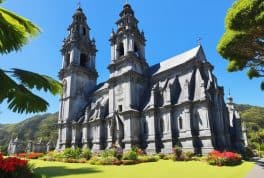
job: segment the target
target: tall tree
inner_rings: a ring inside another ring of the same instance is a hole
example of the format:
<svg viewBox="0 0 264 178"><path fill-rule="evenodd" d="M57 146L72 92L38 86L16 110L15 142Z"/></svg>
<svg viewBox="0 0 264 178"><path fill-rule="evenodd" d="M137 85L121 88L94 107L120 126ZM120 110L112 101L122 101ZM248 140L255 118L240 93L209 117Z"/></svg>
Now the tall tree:
<svg viewBox="0 0 264 178"><path fill-rule="evenodd" d="M33 72L17 69L6 70L0 68L0 103L6 100L8 104L8 108L15 112L22 113L33 113L46 111L49 104L42 98L32 93L31 89L43 90L46 92L50 92L55 95L61 93L61 84L55 80L50 77L45 75L41 75ZM6 8L0 7L0 54L6 54L11 52L20 50L22 46L26 44L30 38L36 36L40 32L39 28L27 19L7 10ZM3 3L4 0L0 0L0 4Z"/></svg>
<svg viewBox="0 0 264 178"><path fill-rule="evenodd" d="M217 49L220 54L229 61L228 68L229 72L237 71L247 69L247 74L250 79L257 77L264 77L264 0L236 0L232 7L228 10L225 21L225 26L226 30L223 36L218 44ZM264 90L264 80L261 84L261 89Z"/></svg>

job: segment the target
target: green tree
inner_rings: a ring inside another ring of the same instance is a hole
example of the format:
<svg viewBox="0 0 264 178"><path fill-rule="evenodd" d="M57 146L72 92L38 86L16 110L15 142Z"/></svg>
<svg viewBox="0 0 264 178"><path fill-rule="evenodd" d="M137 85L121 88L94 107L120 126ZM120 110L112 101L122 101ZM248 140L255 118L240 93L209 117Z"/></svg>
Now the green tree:
<svg viewBox="0 0 264 178"><path fill-rule="evenodd" d="M8 108L14 112L23 113L33 113L46 111L48 106L49 105L47 101L31 92L31 89L43 90L46 92L50 92L55 95L61 93L61 84L55 80L50 77L45 75L41 75L33 72L17 69L5 70L0 68L0 103L6 100L8 104ZM30 38L36 36L40 32L39 28L27 19L7 10L6 8L0 7L0 54L6 54L11 52L20 50L22 46L26 44ZM4 0L0 0L0 4L3 3Z"/></svg>
<svg viewBox="0 0 264 178"><path fill-rule="evenodd" d="M257 77L264 77L264 0L237 0L229 10L228 10L225 21L225 26L226 30L223 36L218 44L217 49L221 56L229 61L228 68L227 68L229 72L237 71L247 69L247 74L250 79ZM264 80L261 84L261 89L264 90Z"/></svg>

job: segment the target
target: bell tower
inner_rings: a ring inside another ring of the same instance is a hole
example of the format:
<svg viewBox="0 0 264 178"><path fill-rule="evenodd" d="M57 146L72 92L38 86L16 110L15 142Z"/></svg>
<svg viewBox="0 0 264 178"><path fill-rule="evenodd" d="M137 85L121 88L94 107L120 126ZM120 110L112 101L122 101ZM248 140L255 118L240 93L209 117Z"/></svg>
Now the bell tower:
<svg viewBox="0 0 264 178"><path fill-rule="evenodd" d="M87 23L87 19L81 7L78 7L75 12L73 16L73 20L71 24L68 29L69 33L66 39L64 39L63 44L61 51L63 57L62 68L59 73L59 77L62 82L63 86L63 91L60 102L60 106L58 122L59 128L59 134L57 146L57 150L63 149L71 146L71 123L78 120L81 115L85 105L87 104L87 100L86 95L96 86L98 75L95 66L96 49L95 40L90 38L90 29Z"/></svg>
<svg viewBox="0 0 264 178"><path fill-rule="evenodd" d="M110 39L111 49L111 61L108 67L110 72L109 87L109 110L110 116L116 113L120 116L120 119L123 123L125 131L122 145L127 149L134 145L138 144L140 129L140 123L139 118L141 104L143 103L142 99L148 83L148 78L146 72L149 67L145 58L145 39L144 32L139 30L138 25L138 21L136 18L133 10L129 4L125 4L119 16L120 16L119 20L116 22L117 30L112 30Z"/></svg>
<svg viewBox="0 0 264 178"><path fill-rule="evenodd" d="M145 39L144 32L142 31L140 32L138 28L138 21L134 15L134 12L129 4L125 4L120 14L119 13L120 18L116 23L117 27L117 31L112 30L111 37L110 36L111 48L111 63L115 63L123 59L127 56L132 55L139 60L143 62L145 62L145 44L146 40ZM141 67L145 67L147 66L143 66Z"/></svg>

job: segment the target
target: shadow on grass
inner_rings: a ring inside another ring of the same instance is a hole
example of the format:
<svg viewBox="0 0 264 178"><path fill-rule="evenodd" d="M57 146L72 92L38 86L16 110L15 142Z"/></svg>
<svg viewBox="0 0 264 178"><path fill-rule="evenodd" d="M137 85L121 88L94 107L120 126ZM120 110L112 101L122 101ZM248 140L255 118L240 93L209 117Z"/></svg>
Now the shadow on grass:
<svg viewBox="0 0 264 178"><path fill-rule="evenodd" d="M34 178L49 178L57 176L63 176L74 175L89 174L98 173L103 171L99 170L98 170L94 168L80 168L70 169L63 166L54 166L50 167L42 167L34 169L35 174Z"/></svg>

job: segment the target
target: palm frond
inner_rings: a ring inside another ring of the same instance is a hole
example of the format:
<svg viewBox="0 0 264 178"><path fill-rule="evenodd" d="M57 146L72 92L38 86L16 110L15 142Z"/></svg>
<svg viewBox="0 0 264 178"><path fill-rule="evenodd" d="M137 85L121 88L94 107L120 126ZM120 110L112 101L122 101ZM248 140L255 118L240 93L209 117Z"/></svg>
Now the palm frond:
<svg viewBox="0 0 264 178"><path fill-rule="evenodd" d="M0 3L3 3L4 1L5 0L0 0Z"/></svg>
<svg viewBox="0 0 264 178"><path fill-rule="evenodd" d="M8 108L14 112L21 113L33 113L42 112L46 111L49 105L45 100L38 96L33 94L33 93L22 85L17 85L15 90L11 90L9 93L7 103L8 101Z"/></svg>
<svg viewBox="0 0 264 178"><path fill-rule="evenodd" d="M17 78L22 84L31 89L36 88L37 90L41 90L42 88L45 92L49 91L50 92L54 95L56 94L60 94L62 91L62 85L57 81L50 77L45 75L41 75L30 71L27 71L19 69L13 69L13 76Z"/></svg>
<svg viewBox="0 0 264 178"><path fill-rule="evenodd" d="M0 11L0 49L0 53L8 53L15 50L16 51L18 51L27 41L26 33L25 33L17 28L16 26L12 26L5 20Z"/></svg>
<svg viewBox="0 0 264 178"><path fill-rule="evenodd" d="M0 103L2 103L4 99L6 99L8 96L8 92L9 94L10 90L14 89L16 84L8 75L6 75L4 71L0 69Z"/></svg>
<svg viewBox="0 0 264 178"><path fill-rule="evenodd" d="M14 112L23 113L31 113L42 112L46 111L49 105L45 100L34 94L24 86L23 85L19 85L7 75L6 75L5 71L4 71L0 69L0 103L4 101L3 100L7 99L8 107L8 108Z"/></svg>
<svg viewBox="0 0 264 178"><path fill-rule="evenodd" d="M8 53L12 51L18 51L24 45L28 42L29 38L35 36L40 31L38 27L33 24L28 20L13 13L5 9L0 7L0 53Z"/></svg>
<svg viewBox="0 0 264 178"><path fill-rule="evenodd" d="M23 27L25 31L28 35L33 36L37 35L40 31L39 27L38 27L32 23L32 22L27 19L12 12L3 8L0 9L2 14L2 15L8 19L10 19L9 23L10 22L12 24L17 23L22 27Z"/></svg>

